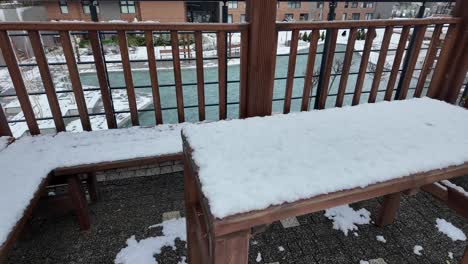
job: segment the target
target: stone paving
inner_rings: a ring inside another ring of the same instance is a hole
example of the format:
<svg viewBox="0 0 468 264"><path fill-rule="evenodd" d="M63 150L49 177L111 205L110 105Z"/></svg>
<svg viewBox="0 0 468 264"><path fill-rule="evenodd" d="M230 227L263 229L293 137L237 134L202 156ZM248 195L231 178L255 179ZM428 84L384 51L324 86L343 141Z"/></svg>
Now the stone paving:
<svg viewBox="0 0 468 264"><path fill-rule="evenodd" d="M250 241L250 250L249 263L288 263L303 264L326 263L358 263L363 259L372 264L391 263L459 263L467 241L454 242L445 235L438 232L435 226L435 218L443 218L460 228L468 235L468 221L456 215L450 210L427 194L420 193L414 196L404 198L396 222L382 229L372 225L360 225L356 235L351 232L346 237L343 232L332 229L332 222L323 216L323 211L273 223L265 232L255 235ZM116 255L126 244L126 240L134 234L138 240L149 237L161 235L161 229L156 228L148 229L149 226L180 215L184 216L183 189L183 177L181 172L169 174L113 180L101 182L101 200L90 206L92 214L92 229L87 232L80 232L74 217L70 214L59 217L46 217L36 216L31 221L30 232L11 250L6 263L113 263ZM158 263L173 264L179 263L186 252L184 241L176 240L176 251L168 247L154 257ZM375 220L381 199L373 199L351 205L354 209L365 208L371 212L371 218ZM468 176L453 181L468 190ZM412 250L416 244L423 247L421 256L415 255ZM383 235L387 242L383 243L376 240L377 235ZM449 258L448 252L453 252L453 259Z"/></svg>

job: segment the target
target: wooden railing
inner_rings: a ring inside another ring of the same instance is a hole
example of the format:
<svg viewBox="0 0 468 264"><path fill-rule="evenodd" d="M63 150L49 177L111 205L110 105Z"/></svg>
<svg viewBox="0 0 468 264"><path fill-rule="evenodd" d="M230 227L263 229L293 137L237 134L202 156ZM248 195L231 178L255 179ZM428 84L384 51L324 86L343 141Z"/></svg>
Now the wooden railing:
<svg viewBox="0 0 468 264"><path fill-rule="evenodd" d="M163 124L163 111L157 60L155 56L153 35L163 33L170 37L177 115L178 122L185 122L184 88L179 50L179 34L192 34L194 39L196 70L196 83L190 84L196 86L197 106L199 120L206 120L205 82L202 33L216 33L218 82L208 82L218 85L218 103L209 105L218 107L219 119L227 119L227 104L239 104L239 118L269 115L274 111L273 106L275 102L284 101L281 112L289 114L295 101L299 111L308 111L312 102L314 109L361 104L366 93L368 104L381 100L400 100L412 97L428 96L455 103L467 73L467 21L465 12L449 18L390 20L280 23L275 22L277 4L269 0L247 1L247 24L206 24L120 23L64 23L60 22L18 23L0 23L0 45L22 112L30 134L35 135L41 133L30 99L32 93L27 91L9 35L24 34L30 41L41 77L55 128L58 132L67 130L64 119L71 116L63 116L50 68L54 63L48 63L42 42L43 36L54 34L59 37L78 112L75 118L79 118L83 130L92 130L90 116L97 113L88 113L83 86L81 81L71 36L78 33L87 35L93 55L95 68L104 112L107 128L117 128L116 115L121 112L114 109L112 101L112 91L106 67L107 63L102 46L102 33L115 35L118 40L125 86L129 109L127 113L133 127L140 124L139 114L142 110L138 108L127 37L130 32L144 35L146 48L153 108L155 115L154 124ZM239 89L238 102L227 102L227 57L226 35L233 32L241 33L240 52ZM277 34L284 31L290 32L290 48L286 77L275 78L275 63L277 59ZM336 93L330 92L332 71L335 56L340 52L344 54ZM9 121L0 105L0 136L12 136ZM299 33L310 32L310 44L306 54L298 52ZM298 56L307 56L303 77L296 74ZM347 32L345 51L337 50L339 34L344 28ZM278 79L286 80L281 91L284 97L274 97L275 83ZM362 29L367 33L361 50L356 51L357 36ZM368 72L369 60L372 53L379 52L374 71ZM352 72L353 55L357 52L362 53L357 72ZM383 33L380 49L376 50L373 46L376 34L380 29ZM390 48L392 36L397 30L401 34L395 49ZM415 66L421 50L426 50L421 69ZM321 31L327 33L323 51L319 51ZM432 32L428 47L421 47L427 32ZM373 79L369 89L364 89L365 79L370 73ZM386 63L389 52L394 52L394 58L389 68ZM388 83L381 83L383 73L389 73ZM415 86L411 87L415 71L419 72ZM297 88L298 79L304 79L303 87ZM355 80L349 79L353 75L357 76ZM320 66L315 65L320 60Z"/></svg>
<svg viewBox="0 0 468 264"><path fill-rule="evenodd" d="M25 23L20 23L0 23L0 46L19 101L30 133L34 135L40 134L39 128L9 35L10 31L26 31L33 49L57 132L65 131L65 125L47 60L41 40L41 32L58 32L70 79L71 84L83 130L90 131L92 128L87 108L73 45L70 36L71 32L76 31L82 34L87 34L92 51L105 115L108 128L117 128L115 117L116 112L112 105L109 84L106 75L105 61L99 31L114 32L117 36L131 119L131 124L135 126L140 125L127 41L127 31L138 32L145 36L149 70L155 115L155 124L163 124L162 117L161 102L153 37L155 33L168 32L171 40L177 108L178 122L185 122L183 93L179 47L179 33L193 34L195 42L198 108L199 120L203 121L205 117L204 80L203 61L202 33L207 32L216 33L217 43L217 50L219 98L219 119L226 119L227 115L226 106L226 91L227 79L225 71L226 67L226 32L240 32L242 41L240 60L245 63L247 56L248 24L173 24L151 23L62 23L49 22ZM12 136L11 131L4 113L0 105L0 136ZM246 63L240 65L240 92L245 91L246 77ZM245 101L240 100L240 109L244 108ZM239 98L246 98L243 94ZM239 114L243 117L244 113Z"/></svg>

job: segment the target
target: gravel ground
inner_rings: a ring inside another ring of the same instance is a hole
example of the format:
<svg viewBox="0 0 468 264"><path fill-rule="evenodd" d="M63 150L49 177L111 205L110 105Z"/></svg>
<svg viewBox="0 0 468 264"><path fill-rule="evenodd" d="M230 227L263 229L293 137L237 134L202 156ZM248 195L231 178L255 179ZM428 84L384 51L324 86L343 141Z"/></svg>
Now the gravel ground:
<svg viewBox="0 0 468 264"><path fill-rule="evenodd" d="M249 263L358 263L362 260L367 260L371 263L458 263L468 242L454 242L435 228L435 218L443 218L460 228L468 235L468 221L455 213L426 193L418 193L417 195L404 198L395 223L384 228L379 228L373 225L360 225L356 235L350 233L347 237L342 232L333 229L331 221L324 217L323 211L273 223L265 232L255 235L250 241L250 250ZM100 201L90 206L92 221L91 231L80 232L74 216L69 214L58 217L35 216L31 221L30 230L11 251L7 259L7 263L113 263L116 255L126 244L126 240L133 235L138 239L161 235L161 228L148 229L148 226L162 222L167 215L184 215L183 190L183 177L181 172L163 175L108 181L100 185L101 197ZM166 247L155 258L158 263L177 264L186 253L184 241L176 240L176 250ZM354 209L365 208L371 212L371 218L375 220L381 199L373 199L351 205ZM468 189L468 175L453 181ZM416 245L421 245L423 249L421 256L415 255L412 248ZM387 243L377 242L376 235L384 236ZM453 252L454 259L449 259L448 252ZM262 261L256 261L260 252Z"/></svg>

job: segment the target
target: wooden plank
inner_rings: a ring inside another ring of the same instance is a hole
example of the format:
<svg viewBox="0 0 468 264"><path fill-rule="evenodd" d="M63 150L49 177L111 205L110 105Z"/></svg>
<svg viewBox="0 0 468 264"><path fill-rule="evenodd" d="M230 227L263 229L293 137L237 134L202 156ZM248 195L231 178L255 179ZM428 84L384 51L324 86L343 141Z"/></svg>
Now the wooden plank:
<svg viewBox="0 0 468 264"><path fill-rule="evenodd" d="M68 31L60 31L60 38L62 43L63 51L66 61L75 98L78 110L80 116L80 120L84 131L91 131L92 129L87 109L83 90L79 74L77 67L75 56L73 52L73 47L71 41L70 36Z"/></svg>
<svg viewBox="0 0 468 264"><path fill-rule="evenodd" d="M431 184L420 187L422 188L420 189L431 194L436 198L444 202L447 202L448 198L448 195L447 188L439 183L433 183Z"/></svg>
<svg viewBox="0 0 468 264"><path fill-rule="evenodd" d="M235 264L248 264L249 248L250 230L243 230L243 231L232 234L225 236L215 237L210 252L214 252L214 259L212 263Z"/></svg>
<svg viewBox="0 0 468 264"><path fill-rule="evenodd" d="M240 97L239 114L239 118L243 118L247 117L247 91L248 65L248 44L249 46L248 39L248 31L245 30L241 32L241 34L240 61L240 92L239 99Z"/></svg>
<svg viewBox="0 0 468 264"><path fill-rule="evenodd" d="M8 69L13 84L15 89L16 95L20 103L21 108L23 112L29 131L31 135L35 135L40 134L40 130L32 107L30 101L18 63L7 32L5 31L0 31L0 48L2 51L3 57Z"/></svg>
<svg viewBox="0 0 468 264"><path fill-rule="evenodd" d="M197 30L194 34L195 40L196 57L197 85L198 108L199 116L199 121L204 121L205 119L205 106L204 83L204 78L203 55L203 51L202 32Z"/></svg>
<svg viewBox="0 0 468 264"><path fill-rule="evenodd" d="M155 110L155 118L156 124L163 124L160 95L158 80L157 67L155 58L154 45L153 35L153 31L145 31L145 37L147 53L149 70L151 82L153 102L153 106Z"/></svg>
<svg viewBox="0 0 468 264"><path fill-rule="evenodd" d="M449 64L453 58L450 58L450 54L452 49L455 44L456 36L458 30L458 25L450 25L445 38L443 42L443 46L438 59L432 78L431 82L428 89L427 96L433 98L439 98L442 84L443 81L448 74L448 68Z"/></svg>
<svg viewBox="0 0 468 264"><path fill-rule="evenodd" d="M355 28L351 28L349 34L348 41L343 62L343 66L338 91L335 107L342 107L348 79L351 65L354 52L354 48L357 35L357 29Z"/></svg>
<svg viewBox="0 0 468 264"><path fill-rule="evenodd" d="M2 106L0 102L0 137L3 136L5 136L12 137L13 135L10 128L5 114Z"/></svg>
<svg viewBox="0 0 468 264"><path fill-rule="evenodd" d="M221 120L226 119L226 102L227 98L226 89L227 82L226 69L226 42L225 44L226 38L226 33L221 31L217 33L217 45L218 67L218 77L219 109L219 119Z"/></svg>
<svg viewBox="0 0 468 264"><path fill-rule="evenodd" d="M40 35L38 31L29 31L28 34L32 48L34 53L45 91L53 118L56 129L57 132L61 132L66 130L56 92L50 71L48 65L46 56L43 47Z"/></svg>
<svg viewBox="0 0 468 264"><path fill-rule="evenodd" d="M396 193L390 194L384 196L384 200L379 213L378 219L376 223L379 227L383 227L385 226L393 223L395 217L398 210L400 206L401 194L400 192Z"/></svg>
<svg viewBox="0 0 468 264"><path fill-rule="evenodd" d="M338 30L336 29L332 29L327 33L331 34L329 43L328 48L325 52L326 56L325 68L322 82L322 87L319 87L317 97L318 102L316 105L316 109L324 109L325 107L328 94L330 77L333 64L337 38Z"/></svg>
<svg viewBox="0 0 468 264"><path fill-rule="evenodd" d="M308 53L308 57L306 69L306 75L304 81L304 86L301 105L301 111L309 111L309 104L310 100L309 99L312 89L312 84L314 76L314 72L315 62L317 51L317 47L320 30L313 30L311 34L310 40L310 44Z"/></svg>
<svg viewBox="0 0 468 264"><path fill-rule="evenodd" d="M381 46L380 52L375 71L372 84L370 93L368 101L370 103L374 103L376 100L376 98L378 91L383 71L385 66L388 49L393 32L393 27L389 26L385 28L385 31Z"/></svg>
<svg viewBox="0 0 468 264"><path fill-rule="evenodd" d="M247 107L247 117L271 115L272 110L272 104L275 68L276 62L277 37L276 28L276 14L277 6L275 1L267 0L248 0L246 3L246 18L250 25L249 27L248 68L247 98L248 102Z"/></svg>
<svg viewBox="0 0 468 264"><path fill-rule="evenodd" d="M412 50L410 51L409 56L408 64L406 70L403 74L402 78L403 78L399 95L399 100L406 99L408 91L413 75L416 64L424 37L426 30L426 25L416 27L418 28L413 29L417 32L414 37L414 45Z"/></svg>
<svg viewBox="0 0 468 264"><path fill-rule="evenodd" d="M112 129L117 128L117 125L115 119L110 92L106 76L106 71L103 59L104 58L102 53L99 35L97 31L89 31L88 36L93 53L94 61L100 89L102 102L106 118L108 128Z"/></svg>
<svg viewBox="0 0 468 264"><path fill-rule="evenodd" d="M399 70L407 42L409 36L410 30L410 26L405 26L402 31L401 34L398 46L396 52L388 82L385 94L384 100L389 101L392 99L393 91L399 71Z"/></svg>
<svg viewBox="0 0 468 264"><path fill-rule="evenodd" d="M372 48L372 43L376 33L375 32L375 28L369 28L366 34L365 44L364 45L364 49L361 60L360 66L353 97L352 104L353 106L359 104L361 95L366 73L369 60L370 52Z"/></svg>
<svg viewBox="0 0 468 264"><path fill-rule="evenodd" d="M117 36L118 34L118 40L121 54L123 71L125 79L127 95L131 116L132 126L139 126L139 120L137 106L134 86L130 63L129 60L128 47L126 33L125 31L118 31Z"/></svg>
<svg viewBox="0 0 468 264"><path fill-rule="evenodd" d="M288 66L286 85L285 93L285 97L283 113L286 114L290 112L291 103L291 99L293 90L294 77L296 64L297 52L299 34L299 30L293 30L292 33L290 45L290 50Z"/></svg>
<svg viewBox="0 0 468 264"><path fill-rule="evenodd" d="M426 57L424 61L416 87L414 94L414 97L421 97L423 91L427 76L430 72L434 62L437 53L437 49L440 42L440 35L442 31L443 25L436 25L432 34L432 36L429 47L428 48Z"/></svg>
<svg viewBox="0 0 468 264"><path fill-rule="evenodd" d="M90 222L89 211L83 187L82 188L80 177L77 175L73 175L68 178L68 191L71 198L75 213L78 219L79 225L81 230L90 230Z"/></svg>
<svg viewBox="0 0 468 264"><path fill-rule="evenodd" d="M178 121L181 123L185 121L184 113L183 92L181 73L180 59L178 39L178 32L174 30L171 30L171 41L173 61L174 73L174 78L176 87L176 99L177 103Z"/></svg>
<svg viewBox="0 0 468 264"><path fill-rule="evenodd" d="M447 203L449 207L450 208L454 210L460 215L468 219L468 197L464 194L450 186L446 186L447 188L448 198Z"/></svg>

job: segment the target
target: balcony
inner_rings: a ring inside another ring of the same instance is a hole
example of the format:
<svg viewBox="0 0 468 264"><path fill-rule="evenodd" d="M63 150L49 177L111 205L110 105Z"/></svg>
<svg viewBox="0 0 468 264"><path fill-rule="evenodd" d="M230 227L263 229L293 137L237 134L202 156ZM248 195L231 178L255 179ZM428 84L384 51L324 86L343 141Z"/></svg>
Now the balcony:
<svg viewBox="0 0 468 264"><path fill-rule="evenodd" d="M0 22L0 49L6 64L0 66L0 137L20 138L48 134L155 126L165 127L185 123L209 122L323 109L423 97L429 97L468 108L467 14L463 8L456 9L453 17L345 21L275 22L277 6L266 0L247 1L247 23L158 23L134 22ZM119 261L118 253L131 235L137 235L137 240L160 235L160 229L146 227L184 214L182 162L170 160L151 165L97 171L97 177L101 190L101 201L90 206L92 225L89 233L78 232L71 215L51 217L50 208L37 207L31 221L32 237L23 239L11 251L6 260L14 263L29 263L33 258L39 261L93 263ZM432 223L435 218L449 219L467 232L465 219L446 209L428 193L405 197L402 204L404 213L395 225L383 230L367 225L359 225L359 230L346 236L331 228L331 223L320 212L274 223L251 240L249 263L294 263L347 263L380 258L389 263L416 262L442 262L462 259L464 244L455 244L439 234ZM184 240L169 241L175 247L153 252L160 263L177 263L186 257ZM379 198L353 204L353 208L368 208L372 216L376 215L376 207L384 201ZM63 185L53 185L47 189L51 196L65 192ZM412 253L414 245L423 244L426 255L422 258ZM31 47L32 57L25 59L26 48L17 47L17 38ZM457 179L454 183L468 190L468 181L466 177ZM444 247L431 240L432 236L442 240Z"/></svg>

